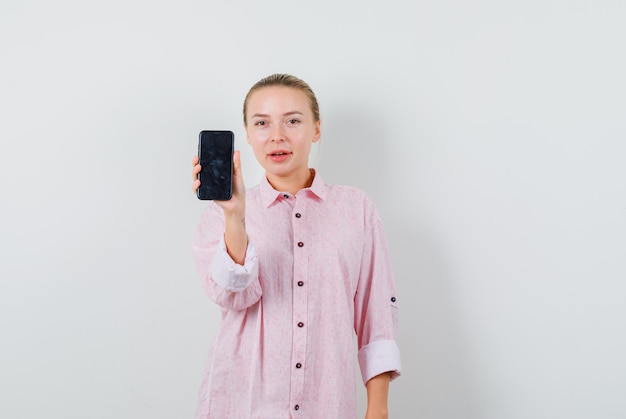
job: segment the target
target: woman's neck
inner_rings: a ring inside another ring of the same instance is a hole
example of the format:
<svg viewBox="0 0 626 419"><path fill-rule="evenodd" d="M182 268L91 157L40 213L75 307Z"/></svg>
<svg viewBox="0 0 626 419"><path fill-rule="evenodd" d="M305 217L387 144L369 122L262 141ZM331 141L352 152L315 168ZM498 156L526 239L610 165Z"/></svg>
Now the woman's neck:
<svg viewBox="0 0 626 419"><path fill-rule="evenodd" d="M283 177L274 175L266 172L266 176L268 181L276 191L287 192L295 196L299 190L310 187L313 181L315 172L313 169L306 168L306 170L298 173Z"/></svg>

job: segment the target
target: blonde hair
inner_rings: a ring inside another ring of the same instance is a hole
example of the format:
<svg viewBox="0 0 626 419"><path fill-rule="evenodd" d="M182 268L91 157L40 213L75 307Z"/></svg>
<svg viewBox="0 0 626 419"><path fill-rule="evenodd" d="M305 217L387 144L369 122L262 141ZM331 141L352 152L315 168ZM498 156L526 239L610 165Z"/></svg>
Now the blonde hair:
<svg viewBox="0 0 626 419"><path fill-rule="evenodd" d="M251 87L245 98L243 108L243 117L244 125L247 125L247 106L249 99L254 92L265 87L278 86L293 88L302 91L306 95L308 100L309 100L315 123L320 120L320 114L319 107L316 96L310 86L304 81L292 75L286 74L273 74L260 80Z"/></svg>

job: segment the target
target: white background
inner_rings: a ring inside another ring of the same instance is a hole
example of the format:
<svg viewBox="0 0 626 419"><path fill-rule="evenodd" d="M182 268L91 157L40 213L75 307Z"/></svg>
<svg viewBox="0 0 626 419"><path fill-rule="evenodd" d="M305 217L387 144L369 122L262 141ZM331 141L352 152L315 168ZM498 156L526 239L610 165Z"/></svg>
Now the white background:
<svg viewBox="0 0 626 419"><path fill-rule="evenodd" d="M391 385L390 417L430 419L626 418L626 29L626 4L621 0L464 1L460 0L259 2L114 0L110 1L3 1L0 5L0 418L192 418L208 345L218 325L218 311L202 293L189 248L203 204L190 193L190 165L200 129L234 129L242 153L247 185L256 184L262 174L245 142L240 111L246 90L260 78L274 72L290 72L308 81L319 96L323 119L323 138L311 161L329 182L361 186L375 199L385 222L401 306L400 343L405 374Z"/></svg>

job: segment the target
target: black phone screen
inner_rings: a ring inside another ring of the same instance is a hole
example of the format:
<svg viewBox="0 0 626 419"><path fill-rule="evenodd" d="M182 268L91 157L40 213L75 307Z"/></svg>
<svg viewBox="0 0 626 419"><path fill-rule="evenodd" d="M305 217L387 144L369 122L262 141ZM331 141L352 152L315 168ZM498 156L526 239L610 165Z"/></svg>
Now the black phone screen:
<svg viewBox="0 0 626 419"><path fill-rule="evenodd" d="M201 131L199 138L199 148L198 150L199 162L202 168L199 177L201 184L197 192L199 199L206 200L229 200L232 196L233 150L234 152L234 134L230 131Z"/></svg>

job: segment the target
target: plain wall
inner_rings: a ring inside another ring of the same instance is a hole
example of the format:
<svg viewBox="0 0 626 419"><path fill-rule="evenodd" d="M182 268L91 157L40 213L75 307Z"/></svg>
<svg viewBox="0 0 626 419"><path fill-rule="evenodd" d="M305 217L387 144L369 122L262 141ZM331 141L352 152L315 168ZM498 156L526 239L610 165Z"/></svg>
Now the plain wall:
<svg viewBox="0 0 626 419"><path fill-rule="evenodd" d="M626 418L626 81L626 4L622 1L511 1L479 0L253 2L112 0L55 2L3 0L0 11L0 418L192 418L209 343L219 324L219 312L202 292L189 247L204 205L191 194L190 164L201 129L234 129L249 187L263 175L246 143L241 120L242 99L253 82L273 72L290 72L308 81L319 96L323 121L323 139L310 160L328 182L360 186L374 198L384 219L398 288L403 375L390 386L391 418L448 419Z"/></svg>

